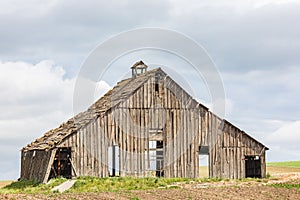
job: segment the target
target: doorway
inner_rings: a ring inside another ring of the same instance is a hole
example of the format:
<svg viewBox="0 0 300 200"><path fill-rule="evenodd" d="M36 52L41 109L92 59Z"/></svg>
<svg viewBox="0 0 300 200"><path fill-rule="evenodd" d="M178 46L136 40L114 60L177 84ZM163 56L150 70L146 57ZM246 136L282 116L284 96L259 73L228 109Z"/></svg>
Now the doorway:
<svg viewBox="0 0 300 200"><path fill-rule="evenodd" d="M108 147L108 164L109 176L112 177L118 176L120 175L120 171L119 167L120 159L119 155L120 153L120 147L117 145L113 145Z"/></svg>
<svg viewBox="0 0 300 200"><path fill-rule="evenodd" d="M162 177L164 176L164 172L163 170L164 166L163 159L163 141L157 141L156 144L156 177Z"/></svg>
<svg viewBox="0 0 300 200"><path fill-rule="evenodd" d="M248 178L261 178L261 160L259 156L245 156L245 169L246 167L245 174L246 172L245 177Z"/></svg>
<svg viewBox="0 0 300 200"><path fill-rule="evenodd" d="M51 173L50 174L49 179L57 177L72 178L72 168L70 160L71 156L71 148L59 148L56 153L51 169Z"/></svg>
<svg viewBox="0 0 300 200"><path fill-rule="evenodd" d="M164 152L163 145L164 147L163 141L149 141L148 145L148 150L145 150L145 157L147 169L148 173L149 172L148 176L163 177L164 175Z"/></svg>
<svg viewBox="0 0 300 200"><path fill-rule="evenodd" d="M199 177L204 178L204 177L208 178L209 176L209 146L199 146Z"/></svg>

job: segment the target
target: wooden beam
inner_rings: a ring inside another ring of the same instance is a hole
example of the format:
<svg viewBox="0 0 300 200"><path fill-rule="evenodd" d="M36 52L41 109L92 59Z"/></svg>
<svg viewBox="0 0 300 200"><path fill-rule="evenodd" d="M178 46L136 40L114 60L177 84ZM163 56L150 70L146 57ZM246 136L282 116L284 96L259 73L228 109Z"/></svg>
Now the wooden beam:
<svg viewBox="0 0 300 200"><path fill-rule="evenodd" d="M72 158L69 158L70 163L75 175L76 177L77 175L77 173L73 163Z"/></svg>
<svg viewBox="0 0 300 200"><path fill-rule="evenodd" d="M51 154L48 164L46 171L45 177L44 178L42 182L43 183L47 183L51 170L51 168L53 164L54 159L56 154L57 149L53 149L51 152Z"/></svg>

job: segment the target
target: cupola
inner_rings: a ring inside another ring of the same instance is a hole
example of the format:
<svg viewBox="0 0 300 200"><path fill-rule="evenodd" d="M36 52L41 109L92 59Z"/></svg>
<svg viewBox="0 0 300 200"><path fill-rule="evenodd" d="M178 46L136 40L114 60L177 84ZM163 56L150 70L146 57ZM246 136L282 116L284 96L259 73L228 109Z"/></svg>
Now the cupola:
<svg viewBox="0 0 300 200"><path fill-rule="evenodd" d="M137 62L131 67L132 71L132 77L134 78L141 74L145 73L147 71L147 67L149 67L142 62L144 61L139 61Z"/></svg>

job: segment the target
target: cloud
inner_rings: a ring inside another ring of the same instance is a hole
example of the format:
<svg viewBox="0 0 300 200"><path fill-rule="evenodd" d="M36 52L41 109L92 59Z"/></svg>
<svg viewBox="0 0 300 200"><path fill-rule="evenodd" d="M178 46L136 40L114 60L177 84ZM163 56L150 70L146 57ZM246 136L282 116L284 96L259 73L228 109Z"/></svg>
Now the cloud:
<svg viewBox="0 0 300 200"><path fill-rule="evenodd" d="M298 25L300 3L296 1L275 1L271 0L257 1L226 1L222 0L214 2L208 1L190 1L186 2L180 1L112 1L108 4L103 1L52 1L48 0L42 3L35 0L31 0L25 4L18 1L1 1L0 8L0 25L2 29L0 36L0 42L2 46L0 50L0 58L7 60L21 59L30 62L35 62L50 57L64 66L68 73L72 72L74 76L80 64L90 51L97 45L114 34L134 28L147 26L164 27L180 31L194 38L197 42L202 43L222 70L245 71L251 68L256 69L280 67L287 65L299 65L298 53L300 49L300 29Z"/></svg>
<svg viewBox="0 0 300 200"><path fill-rule="evenodd" d="M263 69L254 69L246 72L240 71L233 72L229 71L222 73L227 97L231 99L234 104L231 111L227 117L228 120L270 148L268 155L268 161L293 160L299 158L300 149L298 144L300 136L298 131L300 112L298 106L300 99L300 95L297 88L300 88L300 82L298 78L300 74L300 68L296 66L286 66L285 68Z"/></svg>
<svg viewBox="0 0 300 200"><path fill-rule="evenodd" d="M230 72L222 73L225 87L228 98L232 99L235 105L231 114L237 114L241 117L255 116L262 119L274 119L286 121L289 120L298 120L300 114L299 109L296 109L300 100L300 95L297 88L300 88L300 80L297 78L300 74L300 70L299 66L286 66L285 68L273 69L251 70L247 72ZM285 115L284 113L290 113Z"/></svg>
<svg viewBox="0 0 300 200"><path fill-rule="evenodd" d="M272 160L276 161L289 160L299 160L300 156L299 142L300 134L300 121L285 121L282 126L270 134L266 139L266 141L272 152L269 156Z"/></svg>
<svg viewBox="0 0 300 200"><path fill-rule="evenodd" d="M19 175L19 150L26 145L47 131L58 126L69 118L73 116L73 94L75 78L65 78L65 69L61 66L57 66L52 60L45 60L35 64L24 62L0 62L0 107L1 111L0 116L0 144L1 158L0 179L16 179ZM98 85L95 94L102 96L110 87L106 82L102 81L94 84Z"/></svg>
<svg viewBox="0 0 300 200"><path fill-rule="evenodd" d="M296 1L279 2L270 0L268 1L248 1L244 2L232 1L232 3L225 1L220 1L217 3L211 3L206 1L203 3L190 3L186 6L182 5L182 9L177 4L173 5L173 9L176 14L173 14L170 21L174 22L176 29L181 30L188 34L204 45L221 69L235 71L246 71L250 69L254 69L281 68L286 65L295 65L299 64L299 59L297 53L300 49L300 41L299 39L300 29L298 25L300 3Z"/></svg>
<svg viewBox="0 0 300 200"><path fill-rule="evenodd" d="M27 5L21 2L15 3L5 3L0 10L0 25L2 28L0 34L0 42L2 47L0 50L0 58L6 60L15 60L15 58L29 62L35 62L50 57L59 63L65 66L66 70L70 71L74 73L74 67L79 67L83 60L94 47L112 35L122 31L135 28L141 26L151 26L152 22L156 23L166 18L169 3L165 1L147 1L143 2L139 1L109 1L111 2L89 0L85 1L48 1L41 3L34 0L30 0Z"/></svg>
<svg viewBox="0 0 300 200"><path fill-rule="evenodd" d="M300 138L300 121L295 121L291 122L287 122L282 126L271 134L267 138L270 143L275 146L279 146L283 149L295 150L297 151L299 156L300 156L299 144Z"/></svg>
<svg viewBox="0 0 300 200"><path fill-rule="evenodd" d="M226 105L229 109L226 118L264 143L265 137L274 132L276 128L286 126L285 122L298 121L300 116L298 102L300 102L299 86L300 64L299 55L300 49L299 2L290 0L231 1L219 0L213 2L208 0L200 1L195 0L187 1L111 1L107 3L103 1L70 1L46 0L42 2L35 0L28 0L25 5L22 0L0 1L0 45L0 95L0 145L6 148L0 150L10 157L17 158L21 147L51 128L55 127L72 116L72 98L76 74L87 55L95 46L121 31L147 26L162 27L177 30L191 37L205 47L220 70L223 77L226 94ZM209 104L210 97L204 84L186 69L182 74L194 91L195 97ZM123 63L118 68L111 70L104 82L92 83L97 89L95 96L106 90L120 78L125 65L128 72L128 65ZM280 152L273 149L288 145L290 140L280 144L275 141L269 141L272 147L269 157L274 158ZM17 162L10 160L0 171L1 178L13 175L1 175ZM166 60L162 64L176 63L182 65L176 59L159 55ZM153 63L153 58L144 56L149 63ZM277 132L279 139L284 132ZM51 57L55 62L44 60ZM131 64L138 59L127 61ZM281 159L287 156L280 154Z"/></svg>
<svg viewBox="0 0 300 200"><path fill-rule="evenodd" d="M40 116L47 110L54 110L58 108L64 112L68 111L72 107L66 107L66 102L70 102L72 95L72 88L75 80L70 79L64 79L63 77L65 72L62 67L54 65L53 61L46 60L35 64L35 65L23 62L1 62L0 65L0 90L1 96L0 103L0 107L2 111L0 115L0 119L15 119L16 113L21 114L19 117L23 118L33 114ZM55 102L57 104L49 104Z"/></svg>

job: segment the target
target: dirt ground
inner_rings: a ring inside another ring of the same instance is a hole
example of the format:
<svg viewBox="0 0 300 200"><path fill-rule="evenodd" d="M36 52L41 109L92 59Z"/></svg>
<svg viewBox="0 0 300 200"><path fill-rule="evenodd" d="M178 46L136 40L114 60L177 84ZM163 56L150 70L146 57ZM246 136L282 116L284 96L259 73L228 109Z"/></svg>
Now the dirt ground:
<svg viewBox="0 0 300 200"><path fill-rule="evenodd" d="M256 180L246 181L225 181L206 183L193 183L189 184L179 183L175 185L169 186L169 189L160 189L141 191L127 191L116 193L90 193L70 194L66 193L62 194L56 194L44 195L40 194L36 195L20 194L13 194L1 195L0 199L10 199L39 200L53 199L57 200L64 199L82 200L87 199L250 199L260 199L264 200L269 199L300 199L300 188L294 188L290 189L284 188L278 188L270 186L270 184L279 183L287 183L300 184L300 172L296 172L292 173L285 173L279 174L267 181L269 182ZM178 188L172 188L176 186Z"/></svg>

